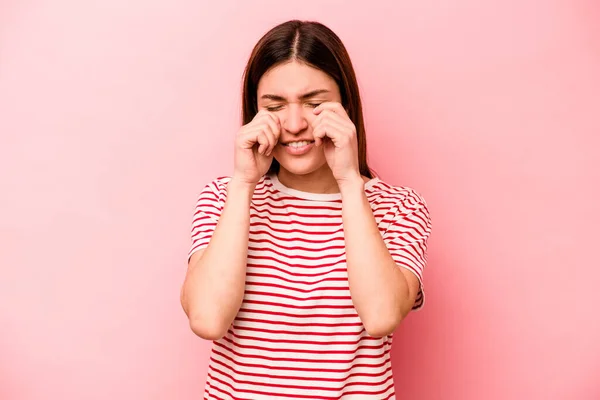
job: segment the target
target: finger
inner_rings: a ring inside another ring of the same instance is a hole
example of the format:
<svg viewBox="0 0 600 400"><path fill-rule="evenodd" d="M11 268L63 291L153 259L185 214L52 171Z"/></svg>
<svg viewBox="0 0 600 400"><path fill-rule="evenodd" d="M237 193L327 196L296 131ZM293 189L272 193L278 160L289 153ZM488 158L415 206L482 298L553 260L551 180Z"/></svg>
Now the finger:
<svg viewBox="0 0 600 400"><path fill-rule="evenodd" d="M272 131L272 127L268 125L264 125L263 133L266 137L269 143L264 153L267 157L271 154L272 150L277 143L277 138L276 140L275 135Z"/></svg>
<svg viewBox="0 0 600 400"><path fill-rule="evenodd" d="M268 114L264 119L264 122L268 128L266 133L268 134L269 138L270 145L267 151L266 155L270 155L274 148L277 144L280 134L281 129L279 119L272 114Z"/></svg>
<svg viewBox="0 0 600 400"><path fill-rule="evenodd" d="M321 123L313 132L313 134L315 138L315 145L318 146L322 146L325 141L328 137L329 139L332 134L331 129L327 123Z"/></svg>
<svg viewBox="0 0 600 400"><path fill-rule="evenodd" d="M279 118L277 115L271 112L267 112L269 113L265 114L265 119L272 122L272 124L270 124L273 128L274 132L275 130L279 130L281 125Z"/></svg>
<svg viewBox="0 0 600 400"><path fill-rule="evenodd" d="M270 146L269 141L267 136L263 130L259 130L261 131L256 131L255 135L256 139L256 143L258 143L258 153L262 155L265 155L265 151Z"/></svg>
<svg viewBox="0 0 600 400"><path fill-rule="evenodd" d="M269 156L272 151L277 144L281 129L280 124L279 118L273 113L266 110L260 110L257 114L253 120L252 126L250 127L250 131L263 130L267 136L269 140L269 145L264 151L264 155Z"/></svg>
<svg viewBox="0 0 600 400"><path fill-rule="evenodd" d="M319 147L323 144L323 140L327 137L327 131L324 125L326 121L325 118L328 113L322 113L315 118L312 122L313 130L313 136L315 139L315 146Z"/></svg>
<svg viewBox="0 0 600 400"><path fill-rule="evenodd" d="M254 130L257 134L262 133L267 140L268 141L267 145L263 150L264 155L268 156L274 147L277 143L276 135L272 131L271 127L268 123L264 122L260 125L256 126Z"/></svg>
<svg viewBox="0 0 600 400"><path fill-rule="evenodd" d="M340 126L344 126L350 130L354 130L354 125L350 119L346 115L341 115L331 110L323 110L312 122L314 126L326 120L331 120L337 122Z"/></svg>
<svg viewBox="0 0 600 400"><path fill-rule="evenodd" d="M280 121L277 115L272 112L264 110L261 110L261 114L259 118L256 118L261 121L259 122L264 122L269 123L269 124L272 128L274 133L277 134L280 129L281 125Z"/></svg>
<svg viewBox="0 0 600 400"><path fill-rule="evenodd" d="M265 116L270 114L271 112L265 109L260 109L255 115L253 119L254 120L258 120L264 117Z"/></svg>
<svg viewBox="0 0 600 400"><path fill-rule="evenodd" d="M321 114L324 110L329 110L333 112L342 116L346 116L347 118L347 114L346 111L341 103L337 102L325 102L320 104L320 105L313 109L313 113L317 115Z"/></svg>
<svg viewBox="0 0 600 400"><path fill-rule="evenodd" d="M267 137L261 128L255 126L255 129L245 133L241 138L243 148L250 149L257 147L259 153L263 154L265 148L269 147L269 141Z"/></svg>
<svg viewBox="0 0 600 400"><path fill-rule="evenodd" d="M342 119L334 117L331 113L321 114L315 126L315 130L317 130L319 136L323 134L321 130L316 128L320 126L325 126L329 128L324 131L326 136L330 137L331 139L335 139L339 140L342 136L352 136L354 131L353 127L346 123L346 121ZM314 130L313 133L314 136Z"/></svg>
<svg viewBox="0 0 600 400"><path fill-rule="evenodd" d="M346 128L335 121L330 120L326 120L319 125L316 130L316 135L321 138L327 137L333 142L336 147L343 147L352 140Z"/></svg>
<svg viewBox="0 0 600 400"><path fill-rule="evenodd" d="M330 111L324 111L318 115L310 122L313 128L314 129L324 122L330 113L331 114L333 113Z"/></svg>
<svg viewBox="0 0 600 400"><path fill-rule="evenodd" d="M314 126L312 134L313 134L313 138L315 141L315 146L318 147L322 145L323 141L326 137L326 132L324 128L323 124L319 123Z"/></svg>

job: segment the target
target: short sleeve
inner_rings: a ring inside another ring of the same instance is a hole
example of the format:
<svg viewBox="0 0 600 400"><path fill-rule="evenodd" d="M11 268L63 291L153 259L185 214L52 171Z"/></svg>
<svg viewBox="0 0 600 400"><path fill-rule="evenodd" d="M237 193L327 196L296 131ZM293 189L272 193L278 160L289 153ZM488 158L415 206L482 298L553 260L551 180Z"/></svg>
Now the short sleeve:
<svg viewBox="0 0 600 400"><path fill-rule="evenodd" d="M225 203L229 178L223 177L214 180L205 186L198 198L194 212L191 230L191 247L188 254L188 261L194 252L196 252L207 247L218 222Z"/></svg>
<svg viewBox="0 0 600 400"><path fill-rule="evenodd" d="M383 236L384 241L392 257L398 266L408 269L417 276L420 283L420 289L415 301L413 310L421 309L424 303L423 272L426 265L427 257L427 244L431 231L431 220L426 203L423 197L411 190L410 195L397 203L392 209L393 217Z"/></svg>

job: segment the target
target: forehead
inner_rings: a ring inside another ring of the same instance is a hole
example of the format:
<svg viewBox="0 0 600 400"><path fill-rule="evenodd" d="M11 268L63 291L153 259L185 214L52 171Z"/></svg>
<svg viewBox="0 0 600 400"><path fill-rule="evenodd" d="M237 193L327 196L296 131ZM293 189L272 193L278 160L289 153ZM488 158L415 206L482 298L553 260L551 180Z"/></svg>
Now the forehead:
<svg viewBox="0 0 600 400"><path fill-rule="evenodd" d="M326 89L334 93L338 92L338 87L334 80L324 72L320 70L296 61L291 61L286 63L275 66L264 74L260 79L257 90L258 97L265 94L274 94L289 97L295 97L316 89Z"/></svg>

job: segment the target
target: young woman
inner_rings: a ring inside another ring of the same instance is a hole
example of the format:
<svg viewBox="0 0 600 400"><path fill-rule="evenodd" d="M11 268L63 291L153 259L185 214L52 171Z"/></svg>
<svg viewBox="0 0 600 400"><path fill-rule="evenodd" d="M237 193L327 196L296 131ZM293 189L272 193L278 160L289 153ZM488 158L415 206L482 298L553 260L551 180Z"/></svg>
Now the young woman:
<svg viewBox="0 0 600 400"><path fill-rule="evenodd" d="M182 289L181 301L193 331L200 337L214 341L204 399L395 399L390 354L393 331L407 314L423 305L422 272L426 262L426 247L431 227L426 201L411 188L391 185L374 176L367 163L365 133L359 92L351 61L339 37L324 25L313 22L289 21L270 30L255 46L245 71L243 89L243 125L236 137L233 175L212 180L202 191L195 211L188 271Z"/></svg>

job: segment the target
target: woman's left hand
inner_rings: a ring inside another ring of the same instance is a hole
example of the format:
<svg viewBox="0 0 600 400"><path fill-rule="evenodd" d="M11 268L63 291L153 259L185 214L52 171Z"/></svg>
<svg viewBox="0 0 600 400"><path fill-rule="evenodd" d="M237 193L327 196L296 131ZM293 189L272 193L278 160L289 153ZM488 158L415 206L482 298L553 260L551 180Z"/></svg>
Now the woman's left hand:
<svg viewBox="0 0 600 400"><path fill-rule="evenodd" d="M314 114L318 116L312 121L313 133L316 147L323 146L326 160L333 173L336 180L340 184L357 180L357 178L362 180L359 168L358 157L358 148L356 128L341 104L337 102L324 102L313 110Z"/></svg>

